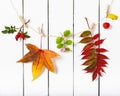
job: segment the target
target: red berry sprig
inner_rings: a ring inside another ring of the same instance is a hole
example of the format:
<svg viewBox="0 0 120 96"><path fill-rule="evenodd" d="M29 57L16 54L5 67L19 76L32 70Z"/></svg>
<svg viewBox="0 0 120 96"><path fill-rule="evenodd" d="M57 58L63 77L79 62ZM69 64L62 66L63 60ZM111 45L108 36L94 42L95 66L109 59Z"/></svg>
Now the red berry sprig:
<svg viewBox="0 0 120 96"><path fill-rule="evenodd" d="M8 27L10 26L5 26L5 29L1 32L4 34L12 34L16 32L18 33L15 35L15 38L17 42L19 38L21 41L21 39L24 40L27 38L31 38L30 37L27 33L28 32L24 32L22 31L24 27L24 26L23 24L20 28L16 28L16 26L12 26ZM30 21L29 19L25 24L29 23Z"/></svg>

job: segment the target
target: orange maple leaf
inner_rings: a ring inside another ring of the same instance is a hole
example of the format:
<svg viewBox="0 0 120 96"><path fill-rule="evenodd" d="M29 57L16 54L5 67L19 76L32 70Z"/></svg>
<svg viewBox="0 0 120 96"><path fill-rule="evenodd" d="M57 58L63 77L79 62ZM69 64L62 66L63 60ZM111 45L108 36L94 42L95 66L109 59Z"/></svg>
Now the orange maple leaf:
<svg viewBox="0 0 120 96"><path fill-rule="evenodd" d="M35 80L42 72L44 67L46 67L49 71L54 72L55 72L55 70L52 60L52 58L54 58L60 55L50 50L44 49L40 49L34 45L30 44L26 44L27 49L28 47L29 52L26 54L19 60L16 62L21 62L25 63L29 62L33 62L32 67L32 72L33 80Z"/></svg>

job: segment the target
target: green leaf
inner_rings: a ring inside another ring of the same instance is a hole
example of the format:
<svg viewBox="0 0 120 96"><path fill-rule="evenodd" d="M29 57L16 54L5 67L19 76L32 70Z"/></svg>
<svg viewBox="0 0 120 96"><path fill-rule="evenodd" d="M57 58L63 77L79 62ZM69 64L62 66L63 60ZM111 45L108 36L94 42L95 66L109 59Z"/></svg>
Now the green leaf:
<svg viewBox="0 0 120 96"><path fill-rule="evenodd" d="M14 29L11 28L8 32L9 33L14 33L15 32Z"/></svg>
<svg viewBox="0 0 120 96"><path fill-rule="evenodd" d="M22 32L23 35L24 33L25 38L30 38L30 37L27 33L29 32Z"/></svg>
<svg viewBox="0 0 120 96"><path fill-rule="evenodd" d="M11 27L5 26L5 30L2 31L3 34L7 34L8 32L8 34L16 32L16 27L14 26L9 26Z"/></svg>
<svg viewBox="0 0 120 96"><path fill-rule="evenodd" d="M65 32L64 30L64 36L66 37L70 36L71 33L70 30L66 30Z"/></svg>
<svg viewBox="0 0 120 96"><path fill-rule="evenodd" d="M8 33L7 30L2 31L3 34L7 34Z"/></svg>
<svg viewBox="0 0 120 96"><path fill-rule="evenodd" d="M5 27L6 30L10 30L10 27L6 26Z"/></svg>
<svg viewBox="0 0 120 96"><path fill-rule="evenodd" d="M59 49L63 47L63 44L58 44L57 47Z"/></svg>
<svg viewBox="0 0 120 96"><path fill-rule="evenodd" d="M86 37L82 39L79 43L87 43L92 41L92 37Z"/></svg>
<svg viewBox="0 0 120 96"><path fill-rule="evenodd" d="M71 49L67 47L65 51L67 52L71 51Z"/></svg>
<svg viewBox="0 0 120 96"><path fill-rule="evenodd" d="M92 33L88 30L84 31L80 36L81 37L86 37L90 35Z"/></svg>
<svg viewBox="0 0 120 96"><path fill-rule="evenodd" d="M30 38L30 36L25 34L25 38Z"/></svg>
<svg viewBox="0 0 120 96"><path fill-rule="evenodd" d="M56 40L56 44L60 44L63 40L63 37L57 37Z"/></svg>
<svg viewBox="0 0 120 96"><path fill-rule="evenodd" d="M72 40L66 40L65 44L70 45L72 44Z"/></svg>

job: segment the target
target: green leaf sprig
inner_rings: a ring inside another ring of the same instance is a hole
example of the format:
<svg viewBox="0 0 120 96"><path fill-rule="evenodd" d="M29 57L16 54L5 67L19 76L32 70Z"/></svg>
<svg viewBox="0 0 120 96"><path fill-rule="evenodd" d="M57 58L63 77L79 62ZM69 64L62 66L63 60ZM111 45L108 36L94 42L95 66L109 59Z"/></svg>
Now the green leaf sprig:
<svg viewBox="0 0 120 96"><path fill-rule="evenodd" d="M15 29L18 29L14 26L12 26L8 27L10 26L5 26L5 30L2 31L3 34L8 34L13 33L18 31Z"/></svg>
<svg viewBox="0 0 120 96"><path fill-rule="evenodd" d="M73 41L70 39L68 38L72 35L71 34L70 30L65 30L62 35L62 32L60 37L59 35L56 39L57 48L62 50L60 51L63 52L68 52L72 50L67 46L72 45Z"/></svg>

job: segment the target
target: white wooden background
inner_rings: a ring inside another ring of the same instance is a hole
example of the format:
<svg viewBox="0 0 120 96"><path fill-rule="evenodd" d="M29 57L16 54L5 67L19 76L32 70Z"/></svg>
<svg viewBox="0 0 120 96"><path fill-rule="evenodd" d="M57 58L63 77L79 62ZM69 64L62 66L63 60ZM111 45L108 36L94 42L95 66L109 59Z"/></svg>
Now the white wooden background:
<svg viewBox="0 0 120 96"><path fill-rule="evenodd" d="M92 82L90 74L86 74L83 70L84 66L81 66L82 63L80 54L83 46L82 44L78 44L73 47L71 45L72 52L66 53L62 53L56 48L55 39L54 37L44 38L43 41L43 48L48 49L48 48L57 52L61 54L61 57L57 60L56 60L55 64L57 68L57 72L58 73L54 74L45 70L43 74L36 80L32 82L31 67L31 63L27 64L26 63L23 67L22 63L16 63L16 61L22 57L23 47L25 53L29 51L24 47L22 42L18 42L14 40L14 35L5 35L0 32L0 96L120 96L120 82L119 84L120 78L120 59L119 61L120 55L120 48L119 44L120 38L120 19L116 21L108 20L112 26L112 28L107 30L103 29L102 26L100 27L101 33L101 38L107 38L102 46L108 49L110 51L106 55L110 58L108 67L105 69L106 73L100 80L100 85L98 85L98 80ZM99 0L12 0L16 8L19 15L24 15L25 19L30 19L30 25L36 29L43 23L44 25L44 30L45 34L49 34L58 35L65 30L68 29L75 33L81 32L87 29L87 26L84 17L87 17L91 23L93 22L98 23L98 6ZM0 0L0 31L2 31L5 25L10 25L21 26L21 23L18 18L17 15L10 2L10 0ZM26 40L24 43L31 43L40 46L40 39L39 34L30 29L28 29L31 38ZM111 12L116 14L120 17L120 0L114 0L114 1L111 7ZM112 1L110 0L100 0L100 18L104 17L105 13L106 5ZM79 36L75 36L74 41L75 43L80 40ZM98 86L100 87L100 94L98 94ZM101 26L104 21L103 21L100 22ZM97 33L98 28L94 31ZM23 77L24 74L24 79Z"/></svg>

